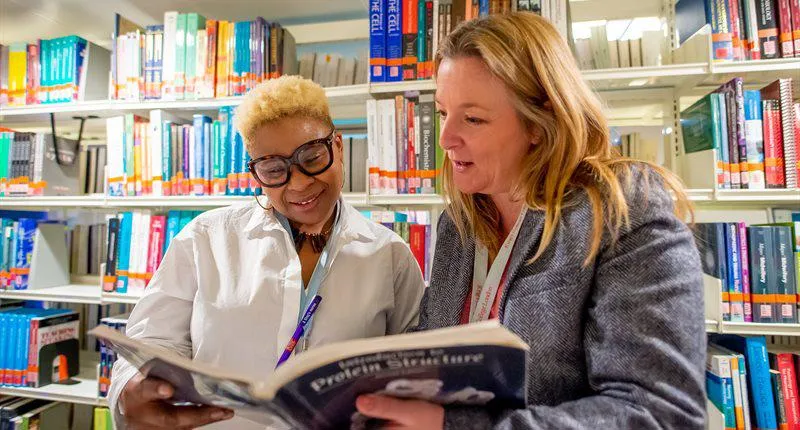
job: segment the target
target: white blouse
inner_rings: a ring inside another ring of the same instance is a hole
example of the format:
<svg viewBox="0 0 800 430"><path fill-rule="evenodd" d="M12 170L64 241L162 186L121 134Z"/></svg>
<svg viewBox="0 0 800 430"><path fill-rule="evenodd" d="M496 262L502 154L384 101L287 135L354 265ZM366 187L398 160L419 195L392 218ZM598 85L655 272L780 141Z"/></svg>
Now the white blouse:
<svg viewBox="0 0 800 430"><path fill-rule="evenodd" d="M252 203L212 210L197 217L174 238L144 295L135 307L128 322L127 335L180 353L188 357L257 379L268 378L297 325L302 285L300 260L291 237L271 211L266 211ZM308 347L350 339L397 334L416 324L424 285L421 271L407 244L394 232L367 219L349 204L340 201L340 235L335 249L331 250L332 265L320 286L321 302L308 338ZM122 417L116 407L121 390L138 370L120 358L114 366L109 400L118 428L123 428ZM222 429L264 428L266 423L255 424L238 413L236 418L207 427Z"/></svg>

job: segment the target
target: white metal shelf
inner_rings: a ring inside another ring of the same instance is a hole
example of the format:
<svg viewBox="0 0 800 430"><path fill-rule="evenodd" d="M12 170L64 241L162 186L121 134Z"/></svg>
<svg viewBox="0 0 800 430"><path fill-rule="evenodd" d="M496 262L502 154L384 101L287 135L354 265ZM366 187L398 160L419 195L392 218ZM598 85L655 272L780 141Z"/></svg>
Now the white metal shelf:
<svg viewBox="0 0 800 430"><path fill-rule="evenodd" d="M720 323L717 329L717 333L725 333L746 335L783 336L800 336L800 324L775 324L730 322L725 321Z"/></svg>
<svg viewBox="0 0 800 430"><path fill-rule="evenodd" d="M134 304L138 303L139 299L141 298L141 294L129 293L103 292L101 293L102 299L102 303L107 304L115 303L116 304Z"/></svg>
<svg viewBox="0 0 800 430"><path fill-rule="evenodd" d="M367 203L371 205L444 205L444 200L441 195L433 194L397 194L393 195L369 195Z"/></svg>
<svg viewBox="0 0 800 430"><path fill-rule="evenodd" d="M800 206L800 189L776 189L754 190L742 189L744 190L716 190L715 200L723 202L796 202Z"/></svg>
<svg viewBox="0 0 800 430"><path fill-rule="evenodd" d="M0 207L4 208L11 207L25 207L29 208L48 207L73 207L96 208L105 207L105 196L101 195L84 195L82 196L56 196L34 197L21 196L19 197L0 197Z"/></svg>
<svg viewBox="0 0 800 430"><path fill-rule="evenodd" d="M41 289L19 290L4 290L0 291L0 299L32 300L37 301L50 301L70 303L101 304L100 287L95 285L71 284L69 285Z"/></svg>
<svg viewBox="0 0 800 430"><path fill-rule="evenodd" d="M96 406L105 406L107 403L105 399L98 396L98 380L89 378L75 378L76 384L72 385L52 384L40 388L18 387L0 387L0 395L18 396L22 397L81 404Z"/></svg>

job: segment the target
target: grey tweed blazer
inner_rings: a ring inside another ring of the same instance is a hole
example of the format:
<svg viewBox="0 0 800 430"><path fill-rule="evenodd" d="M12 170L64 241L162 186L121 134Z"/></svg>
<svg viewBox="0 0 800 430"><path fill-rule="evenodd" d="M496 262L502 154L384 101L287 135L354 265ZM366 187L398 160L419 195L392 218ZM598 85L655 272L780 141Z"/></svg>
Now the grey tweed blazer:
<svg viewBox="0 0 800 430"><path fill-rule="evenodd" d="M623 231L615 248L605 238L599 255L588 267L581 267L588 248L591 228L591 207L585 194L577 196L575 204L564 212L562 222L545 254L532 264L525 264L536 252L545 222L542 212L529 210L511 256L507 286L501 297L499 320L529 344L527 410L488 410L484 408L464 407L446 409L446 429L496 428L507 429L703 429L705 417L704 373L706 349L701 265L689 228L672 214L672 198L654 178L645 184L641 173L635 173L628 197L631 225ZM457 325L471 286L475 245L471 237L463 245L451 219L445 215L440 218L431 281L421 304L419 330Z"/></svg>

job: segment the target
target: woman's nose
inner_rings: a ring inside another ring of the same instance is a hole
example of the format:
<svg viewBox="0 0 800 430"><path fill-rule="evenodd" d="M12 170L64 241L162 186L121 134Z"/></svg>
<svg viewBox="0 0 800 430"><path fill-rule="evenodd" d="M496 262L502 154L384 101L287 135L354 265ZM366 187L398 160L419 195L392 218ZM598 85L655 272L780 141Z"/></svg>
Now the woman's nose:
<svg viewBox="0 0 800 430"><path fill-rule="evenodd" d="M454 124L449 122L445 119L441 119L440 124L441 125L440 134L439 145L445 150L454 149L462 143L461 139L458 134L456 128Z"/></svg>

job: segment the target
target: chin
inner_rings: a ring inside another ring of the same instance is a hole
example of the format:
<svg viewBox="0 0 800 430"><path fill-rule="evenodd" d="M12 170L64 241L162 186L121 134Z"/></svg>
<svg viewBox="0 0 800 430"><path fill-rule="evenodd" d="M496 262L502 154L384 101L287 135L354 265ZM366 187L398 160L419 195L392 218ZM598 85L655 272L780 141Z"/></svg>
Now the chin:
<svg viewBox="0 0 800 430"><path fill-rule="evenodd" d="M462 178L454 177L454 183L457 190L465 194L471 194L484 193L486 188L481 184L477 183L469 178Z"/></svg>

